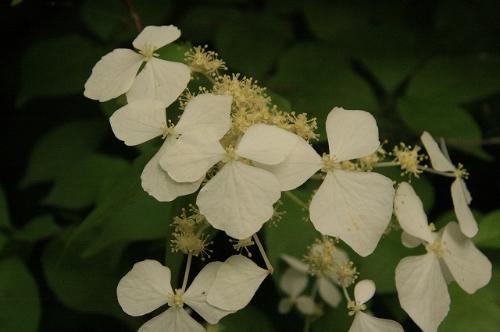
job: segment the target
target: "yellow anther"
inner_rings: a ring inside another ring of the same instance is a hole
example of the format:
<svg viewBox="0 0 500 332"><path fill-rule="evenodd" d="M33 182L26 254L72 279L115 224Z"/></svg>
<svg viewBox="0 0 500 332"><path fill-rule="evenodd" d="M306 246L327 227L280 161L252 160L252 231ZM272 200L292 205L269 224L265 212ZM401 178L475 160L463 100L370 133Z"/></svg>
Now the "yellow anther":
<svg viewBox="0 0 500 332"><path fill-rule="evenodd" d="M347 308L349 311L349 316L353 316L354 315L358 312L366 310L366 306L365 304L361 304L355 301L350 300L349 302L348 300Z"/></svg>
<svg viewBox="0 0 500 332"><path fill-rule="evenodd" d="M324 153L322 157L323 165L321 171L326 173L340 167L338 163L336 163L335 158L335 157L328 154Z"/></svg>

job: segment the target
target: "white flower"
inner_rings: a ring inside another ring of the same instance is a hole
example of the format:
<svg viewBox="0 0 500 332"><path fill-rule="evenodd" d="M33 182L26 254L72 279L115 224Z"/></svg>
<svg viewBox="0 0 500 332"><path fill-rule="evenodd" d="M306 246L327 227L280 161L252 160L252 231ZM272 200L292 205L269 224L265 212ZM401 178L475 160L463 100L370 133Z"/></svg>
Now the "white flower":
<svg viewBox="0 0 500 332"><path fill-rule="evenodd" d="M137 263L120 281L117 288L117 295L120 305L125 312L132 316L139 316L149 313L162 306L168 304L169 309L145 323L138 331L145 332L186 331L204 331L206 330L183 309L185 304L195 311L210 324L216 324L221 318L242 308L248 304L268 272L260 268L250 260L242 256L237 255L231 257L224 262L211 262L202 269L190 285L187 290L179 289L173 290L170 284L171 274L168 268L153 260L147 260Z"/></svg>
<svg viewBox="0 0 500 332"><path fill-rule="evenodd" d="M301 295L306 288L308 283L309 277L308 275L296 270L292 268L288 268L283 274L280 281L280 287L287 297L281 299L278 308L279 312L283 314L290 312L294 304L300 312L306 315L310 315L314 313L316 309L316 305L311 297L306 295Z"/></svg>
<svg viewBox="0 0 500 332"><path fill-rule="evenodd" d="M436 142L428 132L424 132L421 137L421 140L429 156L433 169L443 172L452 172L456 177L451 186L451 194L455 213L461 230L463 234L469 237L472 237L476 235L478 231L478 227L474 217L469 207L469 205L472 199L470 194L463 179L464 176L467 177L467 173L459 163L459 167L455 167L451 162L448 156L441 151Z"/></svg>
<svg viewBox="0 0 500 332"><path fill-rule="evenodd" d="M229 129L231 125L230 113L232 100L231 96L216 95L205 93L195 97L187 104L181 117L175 126L168 124L164 105L160 102L151 100L141 100L135 101L117 110L110 118L111 127L116 137L129 145L136 145L159 136L166 138L161 148L145 167L141 176L143 189L159 201L171 201L177 197L189 194L197 190L203 179L203 175L191 181L180 183L173 180L160 166L161 159L165 153L176 145L177 137L192 132L209 129L214 137L221 138Z"/></svg>
<svg viewBox="0 0 500 332"><path fill-rule="evenodd" d="M395 321L391 320L378 318L363 312L366 308L365 303L371 299L375 292L375 283L371 280L362 280L355 285L354 293L355 301L348 304L348 309L352 310L351 313L355 315L353 322L348 332L403 332L403 329L401 325Z"/></svg>
<svg viewBox="0 0 500 332"><path fill-rule="evenodd" d="M439 325L447 314L449 310L450 299L447 287L447 281L455 280L462 289L469 293L473 293L488 283L491 277L491 263L474 245L471 241L460 232L458 224L454 222L448 223L442 231L438 233L432 231L429 225L421 202L411 186L407 183L401 183L396 191L395 204L395 213L404 232L403 239L406 245L416 246L420 243L424 244L427 251L425 255L407 257L400 261L395 272L396 287L401 306L424 332L436 331Z"/></svg>
<svg viewBox="0 0 500 332"><path fill-rule="evenodd" d="M274 212L273 205L280 197L280 188L278 180L271 172L255 166L251 162L270 165L282 162L292 149L299 137L287 131L272 125L256 124L249 128L235 147L230 146L224 149L218 138L208 131L195 131L180 137L177 144L164 155L161 164L164 168L175 181L184 182L194 181L204 176L211 167L220 161L224 163L216 175L212 177L200 191L196 202L201 212L213 227L224 231L230 236L237 239L246 239L258 231L265 222L271 218Z"/></svg>
<svg viewBox="0 0 500 332"><path fill-rule="evenodd" d="M344 241L363 257L372 253L390 221L394 191L391 180L377 173L359 172L341 169L341 162L367 156L376 151L380 144L378 138L378 130L374 117L367 112L361 111L350 111L335 107L329 114L326 123L330 154L322 158L303 140L299 140L294 149L284 162L267 168L276 175L280 182L282 190L289 190L295 188L303 183L313 174L320 169L327 173L325 179L311 201L310 210L310 218L315 228L322 234L338 237Z"/></svg>
<svg viewBox="0 0 500 332"><path fill-rule="evenodd" d="M95 65L89 78L85 84L84 95L89 98L103 102L127 93L127 98L129 102L141 99L152 99L161 101L165 105L170 105L182 92L186 87L190 79L190 69L185 64L158 59L156 51L179 38L180 30L174 26L148 26L137 36L133 43L138 52L128 49L116 49L106 55ZM144 68L137 74L143 62L147 62Z"/></svg>

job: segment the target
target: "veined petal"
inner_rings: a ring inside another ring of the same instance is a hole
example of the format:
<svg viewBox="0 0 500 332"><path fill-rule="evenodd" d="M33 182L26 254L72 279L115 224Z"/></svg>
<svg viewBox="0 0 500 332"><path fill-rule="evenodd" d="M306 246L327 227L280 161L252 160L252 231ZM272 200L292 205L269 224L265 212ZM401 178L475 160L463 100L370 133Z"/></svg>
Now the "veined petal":
<svg viewBox="0 0 500 332"><path fill-rule="evenodd" d="M184 309L175 307L171 307L171 308L143 324L137 332L163 332L167 331L180 332L205 332L205 328L190 316Z"/></svg>
<svg viewBox="0 0 500 332"><path fill-rule="evenodd" d="M233 255L227 259L219 269L211 289L209 290L207 298L208 303L221 309L234 311L242 309L249 303L262 282L270 272L259 267L251 260L241 255Z"/></svg>
<svg viewBox="0 0 500 332"><path fill-rule="evenodd" d="M356 283L354 290L354 295L355 299L359 304L363 304L370 300L373 296L375 292L376 287L374 281L365 279L360 281Z"/></svg>
<svg viewBox="0 0 500 332"><path fill-rule="evenodd" d="M440 149L437 143L433 138L428 132L424 132L421 136L421 140L428 154L433 168L439 171L446 172L452 172L455 170L455 166L451 162L443 153Z"/></svg>
<svg viewBox="0 0 500 332"><path fill-rule="evenodd" d="M130 146L140 144L163 134L163 129L166 125L166 119L165 108L161 102L152 100L140 100L126 105L115 111L110 118L110 122L113 132L117 138L125 142L125 144Z"/></svg>
<svg viewBox="0 0 500 332"><path fill-rule="evenodd" d="M90 76L85 84L84 95L88 98L103 102L119 96L128 91L131 87L138 71L143 61L143 57L139 54L129 49L116 49L101 58L94 67Z"/></svg>
<svg viewBox="0 0 500 332"><path fill-rule="evenodd" d="M147 51L151 48L158 49L166 45L171 43L179 38L181 34L180 30L176 27L172 25L167 26L149 26L145 27L139 35L134 39L133 44L134 48L143 51Z"/></svg>
<svg viewBox="0 0 500 332"><path fill-rule="evenodd" d="M363 312L357 312L352 324L348 332L402 332L404 331L402 327L398 322L391 320L387 319L383 319L372 316Z"/></svg>
<svg viewBox="0 0 500 332"><path fill-rule="evenodd" d="M255 124L248 128L237 147L237 154L242 157L267 165L275 165L285 160L295 146L299 137L296 135L283 129L273 125L261 124Z"/></svg>
<svg viewBox="0 0 500 332"><path fill-rule="evenodd" d="M303 262L300 260L292 256L286 254L282 254L280 257L291 267L296 270L305 274L307 274L309 271L308 265Z"/></svg>
<svg viewBox="0 0 500 332"><path fill-rule="evenodd" d="M342 296L339 290L329 279L322 277L318 277L317 281L318 287L318 291L320 296L326 303L332 307L337 307L342 300Z"/></svg>
<svg viewBox="0 0 500 332"><path fill-rule="evenodd" d="M235 312L220 309L211 305L207 302L207 294L215 280L218 269L222 266L223 262L211 262L202 269L195 278L187 290L184 295L184 302L194 310L210 324L216 324L220 319L229 314Z"/></svg>
<svg viewBox="0 0 500 332"><path fill-rule="evenodd" d="M305 182L322 167L322 159L312 147L301 137L297 137L297 142L292 150L285 160L278 164L274 165L266 165L262 164L262 168L267 169L275 175L279 181L281 186L281 191L288 191L297 188Z"/></svg>
<svg viewBox="0 0 500 332"><path fill-rule="evenodd" d="M375 118L369 113L365 111L353 110L345 110L336 106L328 115L326 122L326 128L328 139L330 154L334 156L337 162L354 159L370 155L377 150L380 145L378 133L378 129Z"/></svg>
<svg viewBox="0 0 500 332"><path fill-rule="evenodd" d="M341 170L336 170L328 173L325 179L311 201L310 210L310 218L315 228L322 234L339 237L361 256L366 256L372 253L376 247L390 220L392 214L394 191L391 180L377 173L354 172Z"/></svg>
<svg viewBox="0 0 500 332"><path fill-rule="evenodd" d="M296 298L304 291L307 286L308 280L309 279L308 275L300 272L292 268L288 268L281 277L280 282L280 287L282 291L292 298Z"/></svg>
<svg viewBox="0 0 500 332"><path fill-rule="evenodd" d="M428 253L424 255L407 257L401 260L395 270L395 278L398 295L401 306L409 315L416 324L425 332L435 332L440 324L446 316L449 310L450 300L446 282L442 274L438 258L433 253Z"/></svg>
<svg viewBox="0 0 500 332"><path fill-rule="evenodd" d="M212 132L200 129L199 131L193 131L180 136L176 143L165 152L160 160L160 165L175 181L182 182L192 182L204 177L209 169L218 162L224 158L225 152L218 139Z"/></svg>
<svg viewBox="0 0 500 332"><path fill-rule="evenodd" d="M188 102L180 119L175 128L177 133L182 134L197 130L204 128L209 128L215 135L217 139L221 139L231 127L231 120L230 116L232 100L232 96L226 95L216 95L209 93L205 93L196 96Z"/></svg>
<svg viewBox="0 0 500 332"><path fill-rule="evenodd" d="M424 242L423 240L419 238L409 234L403 230L401 234L401 241L404 246L408 248L414 248L418 246Z"/></svg>
<svg viewBox="0 0 500 332"><path fill-rule="evenodd" d="M126 313L132 316L138 316L143 315L152 311L167 303L169 298L173 293L170 283L171 274L169 269L158 262L153 260L145 260L135 264L131 270L121 279L117 287L117 295L119 304Z"/></svg>
<svg viewBox="0 0 500 332"><path fill-rule="evenodd" d="M442 237L442 243L444 250L442 257L454 279L466 292L471 294L486 285L490 281L492 273L492 265L488 258L476 248L471 240L462 234L457 223L451 222L446 225Z"/></svg>
<svg viewBox="0 0 500 332"><path fill-rule="evenodd" d="M477 234L478 230L478 226L476 221L468 205L470 202L470 194L467 189L464 181L460 178L456 178L451 186L451 194L455 213L462 233L468 237L473 237Z"/></svg>
<svg viewBox="0 0 500 332"><path fill-rule="evenodd" d="M406 233L412 236L423 240L429 243L431 243L433 239L432 233L429 227L426 215L424 211L422 202L415 192L411 185L405 182L401 182L397 188L394 203L394 211L401 227Z"/></svg>
<svg viewBox="0 0 500 332"><path fill-rule="evenodd" d="M196 191L199 187L204 178L203 177L193 182L185 182L181 183L174 181L160 165L160 159L163 155L176 141L174 137L168 137L160 149L146 165L141 175L142 186L145 191L156 199L161 202L168 202L174 200L176 197L190 194Z"/></svg>
<svg viewBox="0 0 500 332"><path fill-rule="evenodd" d="M225 231L230 236L237 239L246 239L258 231L265 222L271 218L274 212L273 205L280 197L279 183L274 175L267 171L236 161L231 161L224 166L200 191L197 198L197 204L201 213L214 228Z"/></svg>
<svg viewBox="0 0 500 332"><path fill-rule="evenodd" d="M139 100L155 100L157 95L156 91L157 87L156 87L152 64L148 61L146 64L136 77L129 91L126 94L128 104ZM168 102L161 100L165 108L170 105L174 101Z"/></svg>

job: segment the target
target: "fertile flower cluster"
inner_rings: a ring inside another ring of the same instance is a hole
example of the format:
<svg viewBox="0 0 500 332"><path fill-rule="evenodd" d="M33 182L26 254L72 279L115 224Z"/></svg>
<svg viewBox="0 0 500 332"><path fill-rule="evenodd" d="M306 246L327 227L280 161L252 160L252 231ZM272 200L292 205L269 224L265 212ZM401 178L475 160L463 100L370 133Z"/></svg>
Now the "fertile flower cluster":
<svg viewBox="0 0 500 332"><path fill-rule="evenodd" d="M473 245L469 238L477 232L477 226L468 206L471 199L463 180L467 174L461 165L456 168L428 133L422 134L422 141L434 168L421 165L425 158L418 146L411 148L403 143L393 149L393 161L383 161L389 155L381 146L376 120L369 112L334 107L328 115L326 124L329 152L319 155L309 143L318 139L316 119L279 109L255 80L236 74L223 74L226 66L216 53L198 46L186 53L185 64L160 59L157 51L180 37L180 31L174 26L148 26L132 42L136 50L118 49L104 56L95 66L85 86L85 96L102 102L126 94L127 104L114 112L110 119L113 134L127 145L137 145L159 137L165 141L143 170L141 180L143 189L158 201L167 202L196 192L196 205L173 219L172 250L188 255L182 286L174 290L170 284L170 269L150 259L137 263L120 281L117 292L119 302L125 312L134 316L143 315L167 304L169 309L144 324L139 331L203 331L204 327L191 317L184 307L188 306L210 324L215 324L223 317L245 307L266 277L273 269L257 234L265 223L279 219L283 213L275 207L282 193L298 188L310 178L321 179L322 183L312 196L308 209L312 226L324 236L309 247L303 262L284 253L282 257L291 267L284 273L280 286L286 296L279 304L279 311L285 313L295 307L306 316L320 316L322 306L315 300L316 292L327 305L337 308L344 292L348 311L354 318L350 331L403 331L398 323L373 317L365 312L367 302L375 293L375 284L367 279L354 285L354 301L346 290L356 282L359 273L344 251L335 244L342 241L363 257L371 254L388 228L395 206L405 245L425 244L427 255L403 259L396 270L396 283L402 307L424 331L435 331L448 309L449 301L445 280L454 280L468 292L473 292L487 283L491 275L491 264ZM459 226L452 222L437 234L430 230L419 200L408 183L400 184L396 193L391 179L372 171L385 166L397 166L405 173L416 177L425 170L455 178L451 190ZM210 226L232 237L235 250L250 253L248 247L256 245L266 265L263 270L247 257L235 255L222 262L209 262L187 288L192 257L207 258L211 241L204 233ZM211 86L198 88L198 93L188 92L187 87L192 75L206 76ZM167 108L177 100L181 103L182 114L177 121L167 114ZM314 278L311 295L302 295L308 286L310 277Z"/></svg>

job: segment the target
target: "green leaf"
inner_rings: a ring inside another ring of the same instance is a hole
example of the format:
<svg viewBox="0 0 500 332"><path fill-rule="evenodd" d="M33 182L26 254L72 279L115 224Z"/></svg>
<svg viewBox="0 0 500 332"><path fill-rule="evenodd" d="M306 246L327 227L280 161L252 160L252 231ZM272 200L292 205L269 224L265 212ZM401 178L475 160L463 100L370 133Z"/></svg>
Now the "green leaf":
<svg viewBox="0 0 500 332"><path fill-rule="evenodd" d="M227 63L231 70L238 71L256 78L263 78L273 65L283 50L287 42L292 36L291 28L288 22L277 17L263 15L243 14L238 17L228 20L218 29L215 39L215 43L220 55Z"/></svg>
<svg viewBox="0 0 500 332"><path fill-rule="evenodd" d="M36 184L46 182L53 180L66 170L70 168L83 159L95 150L102 140L107 130L104 122L96 119L97 120L88 120L74 121L57 127L43 136L36 144L31 152L29 161L26 173L22 180L20 185L24 188Z"/></svg>
<svg viewBox="0 0 500 332"><path fill-rule="evenodd" d="M341 106L347 109L375 110L375 100L367 84L353 72L347 59L339 53L338 49L328 45L316 42L299 44L293 47L281 58L276 75L270 80L269 85L272 90L291 101L294 111L301 113L306 112L317 118L322 139L326 139L324 124L328 112L336 106Z"/></svg>
<svg viewBox="0 0 500 332"><path fill-rule="evenodd" d="M443 137L450 146L472 154L478 157L486 159L490 158L488 154L476 143L481 141L481 131L478 125L472 116L464 109L456 105L440 101L440 99L432 100L417 99L407 97L400 100L398 104L398 113L401 119L416 135L420 136L423 131L428 131L435 137Z"/></svg>
<svg viewBox="0 0 500 332"><path fill-rule="evenodd" d="M8 242L8 238L2 233L0 233L0 253L1 255L2 251L7 244Z"/></svg>
<svg viewBox="0 0 500 332"><path fill-rule="evenodd" d="M451 304L450 311L438 330L442 332L471 331L492 332L497 332L500 325L500 271L496 266L493 270L493 275L489 284L472 295L466 293L455 283L449 284L449 289L451 300Z"/></svg>
<svg viewBox="0 0 500 332"><path fill-rule="evenodd" d="M477 235L473 239L474 243L478 246L483 248L500 249L500 210L495 210L482 218L479 227L479 231Z"/></svg>
<svg viewBox="0 0 500 332"><path fill-rule="evenodd" d="M67 95L72 94L82 94L85 81L89 76L94 65L103 54L103 50L90 40L78 35L66 35L66 36L40 40L34 44L27 50L22 59L21 66L21 86L17 101L18 106L22 106L26 102L33 98L40 97L50 97Z"/></svg>
<svg viewBox="0 0 500 332"><path fill-rule="evenodd" d="M35 241L50 237L60 231L59 226L55 222L51 215L41 215L43 216L36 217L32 220L24 227L14 233L14 237L19 240L28 241Z"/></svg>
<svg viewBox="0 0 500 332"><path fill-rule="evenodd" d="M222 319L217 325L217 331L224 332L231 332L235 331L242 332L251 332L255 331L264 332L273 332L274 330L271 322L269 318L261 311L254 307L250 305L241 310Z"/></svg>
<svg viewBox="0 0 500 332"><path fill-rule="evenodd" d="M103 183L110 178L119 178L130 167L128 162L120 158L99 154L92 153L86 156L81 160L73 165L56 178L54 185L48 195L43 201L44 204L70 209L80 209L89 206L94 203L101 188Z"/></svg>
<svg viewBox="0 0 500 332"><path fill-rule="evenodd" d="M168 45L167 45L158 50L157 53L159 54L159 58L170 61L180 62L184 62L185 53L190 49L191 45L188 43L173 43Z"/></svg>
<svg viewBox="0 0 500 332"><path fill-rule="evenodd" d="M5 193L2 187L0 185L0 230L1 228L5 228L7 229L11 228L11 224L10 219L8 206Z"/></svg>
<svg viewBox="0 0 500 332"><path fill-rule="evenodd" d="M206 5L200 3L199 5L191 7L181 18L179 24L179 28L182 30L183 36L186 40L191 40L194 44L204 43L211 41L212 43L215 32L223 25L226 20L232 20L240 15L240 11L238 9L225 6Z"/></svg>
<svg viewBox="0 0 500 332"><path fill-rule="evenodd" d="M19 258L8 258L0 261L0 330L4 332L37 332L41 312L39 295L36 283L30 272Z"/></svg>
<svg viewBox="0 0 500 332"><path fill-rule="evenodd" d="M348 331L352 323L353 318L349 315L344 301L340 303L338 308L325 307L326 309L323 315L317 320L312 322L311 327L312 332L336 331Z"/></svg>
<svg viewBox="0 0 500 332"><path fill-rule="evenodd" d="M272 100L272 104L278 107L278 109L283 111L290 112L292 111L292 107L290 101L278 94L266 88L266 92L271 99Z"/></svg>

